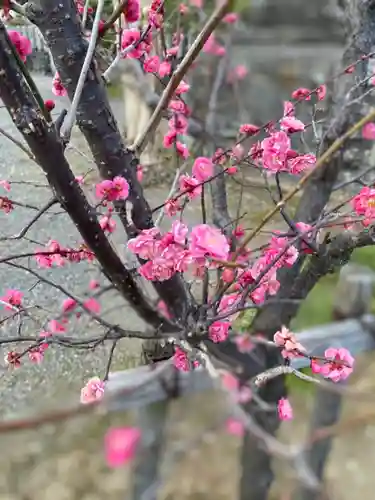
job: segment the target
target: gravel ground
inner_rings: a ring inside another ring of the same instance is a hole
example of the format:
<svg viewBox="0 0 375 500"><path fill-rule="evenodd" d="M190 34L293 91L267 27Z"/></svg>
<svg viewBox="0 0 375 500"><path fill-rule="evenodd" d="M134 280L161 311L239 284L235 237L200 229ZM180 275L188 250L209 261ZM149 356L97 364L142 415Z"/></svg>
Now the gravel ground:
<svg viewBox="0 0 375 500"><path fill-rule="evenodd" d="M99 348L92 352L81 352L54 347L49 350L43 363L39 366L32 365L26 359L22 369L10 372L4 368L0 376L1 404L0 415L9 417L17 413L40 411L40 408L53 406L63 399L77 398L83 380L95 374L103 374L109 348ZM21 182L12 186L10 194L11 199L40 208L51 198L50 188L34 186L47 184L44 176L39 167L29 160L23 152L5 137L0 136L0 179ZM3 264L0 268L1 295L9 288L21 289L25 294L25 302L28 306L39 305L53 314L37 311L35 315L42 319L47 315L51 320L59 311L63 294L55 288L37 283L37 279L24 271L15 269ZM82 239L66 214L53 215L60 211L57 205L50 210L51 215L45 216L38 221L27 234L27 238L42 245L53 239L68 247L78 247ZM91 278L96 278L100 275L97 266L84 263L40 271L42 275L82 298L88 295L89 291L88 285ZM134 328L143 328L142 323L118 295L110 291L100 300L103 310L112 309L111 317L125 325L130 324ZM29 208L17 207L9 214L1 213L0 237L14 235L23 228L36 212ZM0 241L1 257L34 251L39 245L23 239L18 241ZM76 335L92 335L95 331L95 326L89 323L86 317L72 323L69 333ZM15 137L21 139L11 121L6 110L3 106L0 110L0 126ZM123 366L129 361L128 349L135 355L134 345L139 345L133 341L130 348L126 342L118 349L117 366ZM51 77L36 76L36 82L44 98L53 98L51 90ZM87 160L76 153L71 152L72 163L77 174L88 170L91 166ZM21 334L35 334L41 329L30 320L25 320L21 326ZM16 335L20 325L16 322L5 322L0 335ZM75 131L73 143L85 151L82 137ZM20 262L37 270L35 259L24 259ZM54 115L67 103L59 97ZM116 244L122 243L123 235L120 231L115 237ZM99 278L101 284L105 285L105 279ZM1 310L0 317L4 317L5 311ZM2 361L4 350L0 355Z"/></svg>

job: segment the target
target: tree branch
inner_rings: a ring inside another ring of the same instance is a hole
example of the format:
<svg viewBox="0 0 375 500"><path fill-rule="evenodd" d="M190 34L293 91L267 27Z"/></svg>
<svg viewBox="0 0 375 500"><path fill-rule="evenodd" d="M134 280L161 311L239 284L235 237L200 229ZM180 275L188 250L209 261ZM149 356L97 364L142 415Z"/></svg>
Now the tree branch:
<svg viewBox="0 0 375 500"><path fill-rule="evenodd" d="M83 238L85 242L94 253L107 277L127 300L132 304L139 315L147 322L157 327L174 328L153 309L139 289L130 272L125 268L120 259L114 251L99 224L94 210L88 203L70 168L64 155L63 145L57 136L54 125L46 121L38 107L35 99L25 82L16 61L12 56L11 44L4 26L0 21L0 66L2 70L0 77L0 95L10 114L13 121L26 140L38 163L46 174L49 183L55 191L60 203L70 216Z"/></svg>
<svg viewBox="0 0 375 500"><path fill-rule="evenodd" d="M98 72L95 60L92 61L83 88L81 98L77 107L77 123L87 141L102 177L112 179L116 176L123 176L129 182L130 190L128 201L132 204L131 221L127 221L127 212L125 202L116 202L116 210L129 237L133 237L138 231L153 227L152 213L143 193L143 189L136 177L138 159L124 144L119 129L108 101L103 81ZM73 99L87 52L87 41L83 38L79 21L74 3L68 0L40 0L39 7L30 2L26 7L27 17L38 26L51 50L56 67L71 100ZM193 301L183 280L179 275L175 275L170 280L162 282L153 282L153 286L180 324L184 322Z"/></svg>

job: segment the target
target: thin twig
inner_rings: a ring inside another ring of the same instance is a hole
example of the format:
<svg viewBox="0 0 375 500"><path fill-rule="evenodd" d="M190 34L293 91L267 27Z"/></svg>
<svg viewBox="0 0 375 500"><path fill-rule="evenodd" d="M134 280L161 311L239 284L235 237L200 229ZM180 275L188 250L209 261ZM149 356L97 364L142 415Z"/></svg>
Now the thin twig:
<svg viewBox="0 0 375 500"><path fill-rule="evenodd" d="M373 108L368 114L357 122L341 136L335 140L332 144L322 155L317 161L313 169L307 172L293 188L278 202L276 206L267 213L262 219L262 220L248 236L244 239L242 244L234 254L232 260L235 261L240 253L244 250L247 245L260 231L266 223L270 221L275 214L296 194L300 191L305 184L319 168L320 168L342 147L346 140L360 130L367 123L375 119L375 109Z"/></svg>
<svg viewBox="0 0 375 500"><path fill-rule="evenodd" d="M130 149L134 150L138 157L143 151L147 143L149 137L154 133L160 122L164 111L178 86L193 62L199 54L204 45L209 37L229 10L230 0L227 0L218 6L208 20L172 76L167 86L164 90L159 102L150 119L145 129L137 138Z"/></svg>
<svg viewBox="0 0 375 500"><path fill-rule="evenodd" d="M99 30L99 24L101 19L101 15L104 5L104 0L98 0L98 2L91 35L89 45L82 68L73 99L72 104L66 118L62 133L62 138L67 142L69 142L77 111L78 106L87 76L95 51Z"/></svg>

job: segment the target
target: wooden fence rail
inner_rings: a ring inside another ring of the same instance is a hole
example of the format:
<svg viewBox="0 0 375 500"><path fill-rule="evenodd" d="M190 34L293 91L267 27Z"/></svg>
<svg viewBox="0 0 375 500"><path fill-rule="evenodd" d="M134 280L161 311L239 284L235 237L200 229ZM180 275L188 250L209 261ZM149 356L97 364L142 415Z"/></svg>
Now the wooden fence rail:
<svg viewBox="0 0 375 500"><path fill-rule="evenodd" d="M164 432L169 406L171 389L179 397L198 392L212 390L215 386L212 379L204 368L198 368L189 372L177 372L170 362L163 362L152 368L144 366L138 368L109 374L108 393L121 391L121 396L114 399L110 404L111 411L138 409L139 415L138 423L144 432L144 441L133 471L133 481L132 500L156 500L158 495L158 474L164 451ZM345 347L355 356L365 352L375 350L375 315L369 314L373 293L374 274L369 269L349 264L342 269L333 307L333 322L329 324L310 328L296 334L298 339L311 355L322 356L328 347ZM311 423L311 433L319 428L336 423L340 417L341 403L341 395L323 389L317 391L314 410ZM323 481L325 464L331 447L331 440L327 439L316 443L311 449L306 449L306 460L312 472L319 480ZM317 500L320 493L301 485L294 493L293 500ZM309 367L309 359L299 358L291 361L291 366L296 369ZM247 491L240 491L239 500L257 500ZM245 469L247 464L241 464Z"/></svg>

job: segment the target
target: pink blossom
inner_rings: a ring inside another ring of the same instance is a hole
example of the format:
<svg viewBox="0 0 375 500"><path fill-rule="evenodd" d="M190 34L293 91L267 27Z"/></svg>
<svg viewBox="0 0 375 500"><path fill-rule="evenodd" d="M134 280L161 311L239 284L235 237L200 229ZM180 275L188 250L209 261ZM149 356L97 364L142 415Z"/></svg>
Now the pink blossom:
<svg viewBox="0 0 375 500"><path fill-rule="evenodd" d="M305 351L304 347L297 341L295 335L287 328L284 325L281 330L276 332L274 335L274 341L277 346L283 347L282 354L284 358L292 359L301 356L300 353Z"/></svg>
<svg viewBox="0 0 375 500"><path fill-rule="evenodd" d="M157 254L157 244L156 237L160 235L159 229L155 228L142 230L141 232L137 237L133 238L128 241L128 249L132 252L136 254L141 258L145 260L153 259Z"/></svg>
<svg viewBox="0 0 375 500"><path fill-rule="evenodd" d="M114 190L116 194L115 194L113 199L117 200L121 199L125 199L128 197L129 193L129 185L126 179L120 176L115 176L112 182L113 186L112 190L113 189Z"/></svg>
<svg viewBox="0 0 375 500"><path fill-rule="evenodd" d="M140 16L140 5L139 0L127 0L124 10L125 18L128 23L133 23L139 20Z"/></svg>
<svg viewBox="0 0 375 500"><path fill-rule="evenodd" d="M292 116L286 116L288 117L283 117L280 122L280 126L282 130L284 130L288 133L290 134L296 132L303 131L305 130L305 126L303 122L299 120Z"/></svg>
<svg viewBox="0 0 375 500"><path fill-rule="evenodd" d="M52 84L52 92L54 95L64 97L68 95L67 91L63 85L62 84L60 77L58 73L56 73L53 79Z"/></svg>
<svg viewBox="0 0 375 500"><path fill-rule="evenodd" d="M320 368L319 373L325 377L330 379L334 382L338 382L347 379L353 371L354 359L348 350L344 348L334 349L336 348L330 348L325 351L324 356L327 360Z"/></svg>
<svg viewBox="0 0 375 500"><path fill-rule="evenodd" d="M141 433L139 429L134 427L119 427L115 428L111 428L106 434L105 439L105 453L107 465L112 468L116 468L128 463L134 459L141 437Z"/></svg>
<svg viewBox="0 0 375 500"><path fill-rule="evenodd" d="M13 203L8 197L4 196L0 196L0 209L4 211L6 214L10 213L13 209L14 207Z"/></svg>
<svg viewBox="0 0 375 500"><path fill-rule="evenodd" d="M179 135L185 135L187 131L188 127L188 121L186 117L184 115L175 113L169 121L168 123L170 128L169 134L171 134L171 138L175 133L175 137ZM175 138L174 139L173 137L172 142L173 143L175 142ZM166 138L166 141L165 148L168 143Z"/></svg>
<svg viewBox="0 0 375 500"><path fill-rule="evenodd" d="M190 87L190 85L189 84L182 80L178 86L175 92L176 95L180 95L189 91Z"/></svg>
<svg viewBox="0 0 375 500"><path fill-rule="evenodd" d="M236 402L243 403L250 402L252 395L252 393L249 387L245 385L241 385L238 379L234 375L229 372L224 372L221 377L222 384L225 389L230 392L234 394Z"/></svg>
<svg viewBox="0 0 375 500"><path fill-rule="evenodd" d="M189 12L189 7L182 3L179 6L179 12L183 15Z"/></svg>
<svg viewBox="0 0 375 500"><path fill-rule="evenodd" d="M96 196L100 199L105 199L109 201L113 201L127 198L129 194L129 185L126 179L117 175L113 180L105 180L101 182L96 185Z"/></svg>
<svg viewBox="0 0 375 500"><path fill-rule="evenodd" d="M291 146L290 139L286 133L282 131L273 133L270 137L265 139L261 142L262 154L263 167L270 172L274 173L286 170L287 153Z"/></svg>
<svg viewBox="0 0 375 500"><path fill-rule="evenodd" d="M77 305L77 301L72 298L68 297L70 298L65 299L62 304L62 310L65 314L75 309Z"/></svg>
<svg viewBox="0 0 375 500"><path fill-rule="evenodd" d="M303 238L301 242L301 251L304 251L304 253L312 253L312 251L305 241L303 240L308 239L306 240L312 239L313 235L312 230L313 232L313 226L310 226L312 225L301 222L299 222L295 224L296 228L303 234Z"/></svg>
<svg viewBox="0 0 375 500"><path fill-rule="evenodd" d="M44 254L38 251L36 251L35 254L35 258L38 265L42 268L48 268L52 267L52 261L50 255L46 255L44 252Z"/></svg>
<svg viewBox="0 0 375 500"><path fill-rule="evenodd" d="M212 33L207 40L204 46L202 51L209 54L219 56L223 56L226 52L225 48L219 45L215 38L215 37Z"/></svg>
<svg viewBox="0 0 375 500"><path fill-rule="evenodd" d="M239 437L243 437L243 436L245 432L245 428L243 423L241 420L233 418L229 418L226 422L225 427L226 427L226 431L230 434Z"/></svg>
<svg viewBox="0 0 375 500"><path fill-rule="evenodd" d="M226 268L222 273L221 278L224 283L233 283L234 280L236 275L235 271L232 269Z"/></svg>
<svg viewBox="0 0 375 500"><path fill-rule="evenodd" d="M31 349L28 353L29 360L34 364L41 364L44 358L44 350L38 347L37 348Z"/></svg>
<svg viewBox="0 0 375 500"><path fill-rule="evenodd" d="M98 377L94 377L89 380L83 388L82 387L80 400L82 404L88 404L93 403L102 399L104 395L105 383Z"/></svg>
<svg viewBox="0 0 375 500"><path fill-rule="evenodd" d="M190 371L190 364L186 352L181 349L177 346L176 345L173 359L173 363L177 370L186 372Z"/></svg>
<svg viewBox="0 0 375 500"><path fill-rule="evenodd" d="M172 68L171 63L167 61L162 61L159 66L158 71L160 78L164 78L166 76L170 75Z"/></svg>
<svg viewBox="0 0 375 500"><path fill-rule="evenodd" d="M292 420L293 418L293 410L288 399L284 398L281 398L278 402L278 413L280 420Z"/></svg>
<svg viewBox="0 0 375 500"><path fill-rule="evenodd" d="M364 216L363 224L366 226L370 224L375 218L375 188L372 188L365 186L360 191L351 201L354 211L360 216Z"/></svg>
<svg viewBox="0 0 375 500"><path fill-rule="evenodd" d="M89 288L93 290L93 289L97 289L100 285L98 281L94 279L90 280L89 284Z"/></svg>
<svg viewBox="0 0 375 500"><path fill-rule="evenodd" d="M20 354L14 351L9 351L9 352L5 354L4 359L5 364L14 368L18 368L22 365L21 364Z"/></svg>
<svg viewBox="0 0 375 500"><path fill-rule="evenodd" d="M160 63L159 57L156 54L155 56L149 57L145 59L143 66L146 73L157 73L159 69Z"/></svg>
<svg viewBox="0 0 375 500"><path fill-rule="evenodd" d="M178 244L183 245L185 244L186 240L186 236L188 232L188 227L184 224L178 220L175 220L172 225L172 233L174 241Z"/></svg>
<svg viewBox="0 0 375 500"><path fill-rule="evenodd" d="M164 135L163 140L163 146L168 149L170 148L176 143L177 139L177 131L173 129L171 131L171 129Z"/></svg>
<svg viewBox="0 0 375 500"><path fill-rule="evenodd" d="M311 92L309 89L305 88L299 88L292 92L292 98L296 100L311 100Z"/></svg>
<svg viewBox="0 0 375 500"><path fill-rule="evenodd" d="M203 258L207 257L225 261L228 259L229 251L229 244L224 234L217 228L205 224L201 224L194 227L191 232L190 241L190 251L193 258Z"/></svg>
<svg viewBox="0 0 375 500"><path fill-rule="evenodd" d="M48 322L48 330L53 334L55 334L64 333L66 330L63 324L54 319Z"/></svg>
<svg viewBox="0 0 375 500"><path fill-rule="evenodd" d="M215 343L219 343L224 341L228 338L228 334L230 326L230 323L227 321L216 321L210 325L208 331L208 336L211 341Z"/></svg>
<svg viewBox="0 0 375 500"><path fill-rule="evenodd" d="M194 177L193 177L186 175L181 175L179 180L179 184L181 192L186 193L190 200L200 196L202 191L202 186L198 180Z"/></svg>
<svg viewBox="0 0 375 500"><path fill-rule="evenodd" d="M237 22L239 18L239 17L238 13L232 12L230 12L223 17L222 22L229 24L233 24Z"/></svg>
<svg viewBox="0 0 375 500"><path fill-rule="evenodd" d="M295 107L293 103L289 101L285 101L284 104L284 117L289 117L294 116L295 112Z"/></svg>
<svg viewBox="0 0 375 500"><path fill-rule="evenodd" d="M298 175L315 166L316 160L316 156L310 153L308 154L302 155L288 160L288 172L294 175Z"/></svg>
<svg viewBox="0 0 375 500"><path fill-rule="evenodd" d="M44 331L39 334L39 337L44 338L52 337L52 333L47 331ZM39 345L40 350L44 351L48 349L49 345L49 343L48 342L44 342L40 344Z"/></svg>
<svg viewBox="0 0 375 500"><path fill-rule="evenodd" d="M180 205L178 200L172 198L165 201L164 210L166 214L170 217L172 217L176 215L181 209L182 208Z"/></svg>
<svg viewBox="0 0 375 500"><path fill-rule="evenodd" d="M260 131L260 127L257 126L252 124L244 124L240 126L239 131L240 134L243 134L251 136L256 134Z"/></svg>
<svg viewBox="0 0 375 500"><path fill-rule="evenodd" d="M92 297L88 299L83 303L84 308L94 314L99 314L101 309L101 307L99 303L95 298Z"/></svg>
<svg viewBox="0 0 375 500"><path fill-rule="evenodd" d="M243 80L247 75L248 74L248 70L246 66L244 65L238 65L233 68L233 69L229 71L227 79L229 83L233 84L237 81Z"/></svg>
<svg viewBox="0 0 375 500"><path fill-rule="evenodd" d="M194 162L192 169L192 174L198 181L202 182L206 181L213 176L214 172L213 164L211 159L206 157L197 157Z"/></svg>
<svg viewBox="0 0 375 500"><path fill-rule="evenodd" d="M22 299L24 294L20 291L15 289L10 289L8 290L7 290L4 296L0 298L0 299L3 303L5 310L13 310L16 308L21 308L22 306Z"/></svg>
<svg viewBox="0 0 375 500"><path fill-rule="evenodd" d="M112 233L115 231L116 227L116 222L112 217L108 216L101 216L99 220L100 227L104 230L102 231L107 231L108 233Z"/></svg>
<svg viewBox="0 0 375 500"><path fill-rule="evenodd" d="M234 341L236 345L239 352L243 353L247 353L251 352L254 348L254 345L249 334L243 334L241 335L236 335L234 339Z"/></svg>
<svg viewBox="0 0 375 500"><path fill-rule="evenodd" d="M9 182L5 180L1 180L0 183L0 184L5 190L9 192L11 188L11 186Z"/></svg>
<svg viewBox="0 0 375 500"><path fill-rule="evenodd" d="M219 312L222 313L229 313L235 310L238 306L240 299L241 301L241 296L236 293L231 293L233 294L227 294L223 296L220 302L219 307ZM230 320L234 320L238 315L240 313L235 313L229 317Z"/></svg>
<svg viewBox="0 0 375 500"><path fill-rule="evenodd" d="M28 38L16 31L8 30L7 32L10 39L17 51L19 55L23 62L26 62L27 56L32 53L32 46L31 42Z"/></svg>
<svg viewBox="0 0 375 500"><path fill-rule="evenodd" d="M183 114L185 117L189 117L191 114L191 109L180 99L174 99L169 102L168 109L173 112Z"/></svg>
<svg viewBox="0 0 375 500"><path fill-rule="evenodd" d="M316 89L316 93L319 101L321 101L325 99L327 92L327 90L326 85L322 84Z"/></svg>
<svg viewBox="0 0 375 500"><path fill-rule="evenodd" d="M366 124L365 124L362 129L362 137L367 140L374 140L375 138L375 123L371 122Z"/></svg>
<svg viewBox="0 0 375 500"><path fill-rule="evenodd" d="M142 43L139 43L141 38L141 34L139 30L133 29L128 30L124 30L122 34L121 47L124 52L126 51L124 57L131 59L140 59L144 52L144 47L142 47ZM138 43L137 47L133 48L127 51L128 48Z"/></svg>
<svg viewBox="0 0 375 500"><path fill-rule="evenodd" d="M176 151L181 158L186 159L189 157L190 153L186 145L183 143L179 141L177 141L175 145L176 149Z"/></svg>
<svg viewBox="0 0 375 500"><path fill-rule="evenodd" d="M167 265L169 264L164 258L158 257L153 260L151 260L142 265L138 270L140 275L146 279L150 281L164 281L168 280L172 277L175 272L173 266Z"/></svg>

